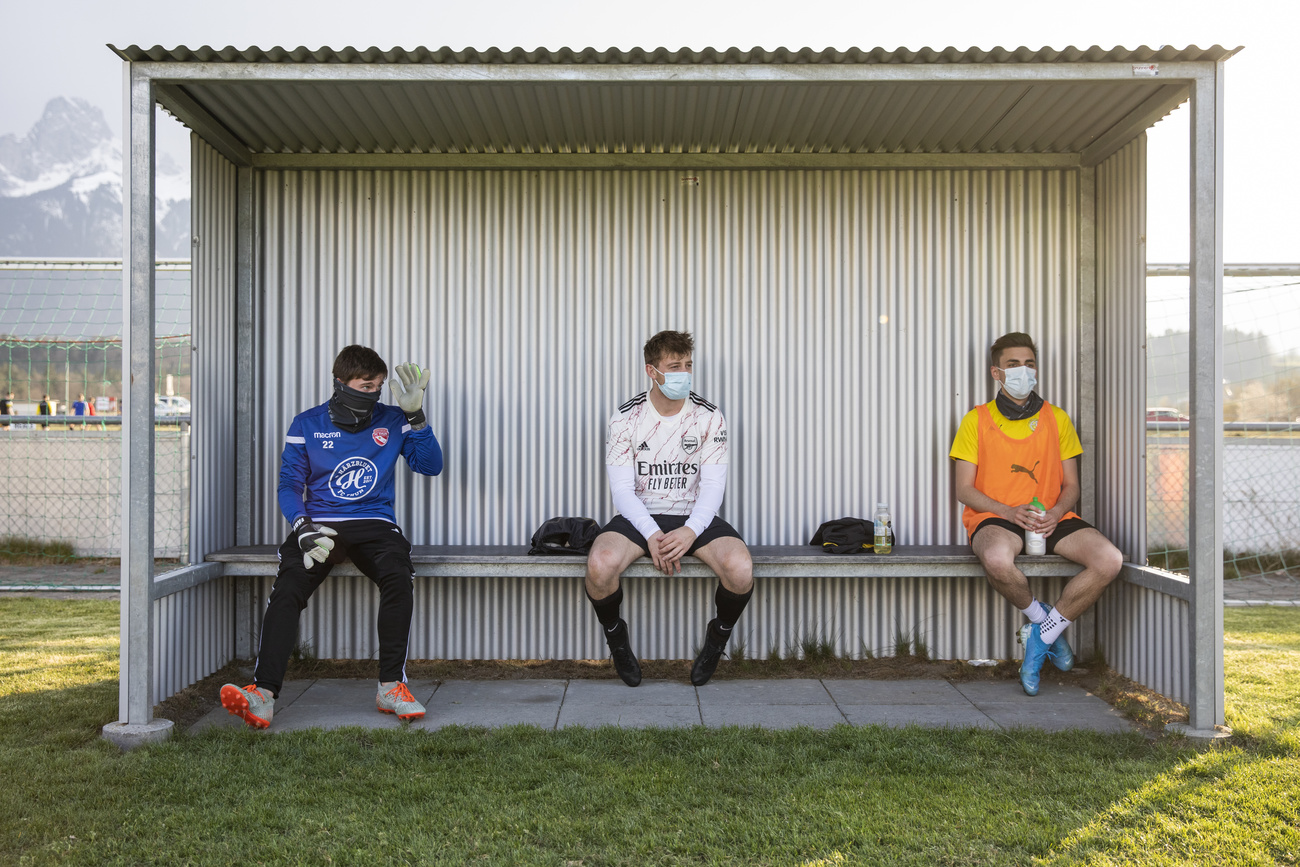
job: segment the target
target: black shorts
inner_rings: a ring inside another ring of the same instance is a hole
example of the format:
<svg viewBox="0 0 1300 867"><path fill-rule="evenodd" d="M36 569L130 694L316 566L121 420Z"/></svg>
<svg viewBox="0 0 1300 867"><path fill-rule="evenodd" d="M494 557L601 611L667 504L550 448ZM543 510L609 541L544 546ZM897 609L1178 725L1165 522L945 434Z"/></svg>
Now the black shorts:
<svg viewBox="0 0 1300 867"><path fill-rule="evenodd" d="M1057 524L1056 528L1052 535L1046 538L1046 554L1053 554L1056 543L1068 536L1080 530L1093 528L1092 525L1080 518L1065 518ZM984 520L977 526L971 536L972 542L975 535L986 526L997 526L1008 530L1019 535L1024 544L1026 530L1015 523L996 517L992 517Z"/></svg>
<svg viewBox="0 0 1300 867"><path fill-rule="evenodd" d="M717 539L730 537L744 540L728 522L716 516L703 533L699 534L687 553L692 554L698 549ZM648 554L649 550L647 540L635 527L631 522L621 515L617 515L603 528L602 533L611 532L624 536L639 546ZM689 516L683 515L651 515L662 531L668 532L684 526Z"/></svg>

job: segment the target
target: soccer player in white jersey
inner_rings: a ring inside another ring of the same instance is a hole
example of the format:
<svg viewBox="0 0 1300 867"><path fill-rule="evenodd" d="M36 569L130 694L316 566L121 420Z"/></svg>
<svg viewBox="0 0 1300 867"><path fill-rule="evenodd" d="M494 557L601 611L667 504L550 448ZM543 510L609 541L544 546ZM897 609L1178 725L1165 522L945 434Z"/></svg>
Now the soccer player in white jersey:
<svg viewBox="0 0 1300 867"><path fill-rule="evenodd" d="M601 624L618 675L631 687L641 682L641 669L630 643L628 626L618 613L623 596L620 575L635 560L646 554L664 575L679 574L681 558L689 553L701 559L720 579L715 595L716 617L708 623L703 646L692 667L691 683L702 686L713 675L731 632L753 593L752 561L747 546L733 526L717 516L725 490L728 455L728 432L721 410L691 391L693 339L687 332L663 331L651 338L644 346L645 373L651 381L649 389L623 403L611 417L608 427L606 465L616 514L592 546L587 565L585 589Z"/></svg>

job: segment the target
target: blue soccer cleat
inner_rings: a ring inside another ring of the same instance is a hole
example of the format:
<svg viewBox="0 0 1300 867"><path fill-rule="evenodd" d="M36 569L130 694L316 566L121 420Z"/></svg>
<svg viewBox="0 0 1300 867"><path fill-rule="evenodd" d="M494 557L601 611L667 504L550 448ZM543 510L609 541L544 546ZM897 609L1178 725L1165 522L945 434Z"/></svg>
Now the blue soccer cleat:
<svg viewBox="0 0 1300 867"><path fill-rule="evenodd" d="M1049 657L1053 665L1062 672L1068 672L1073 668L1075 661L1073 652L1063 634L1058 636L1050 646L1049 651Z"/></svg>
<svg viewBox="0 0 1300 867"><path fill-rule="evenodd" d="M1051 650L1042 640L1038 624L1028 624L1029 628L1024 636L1025 652L1020 671L1020 679L1025 693L1030 696L1038 695L1041 670L1045 662L1051 655Z"/></svg>
<svg viewBox="0 0 1300 867"><path fill-rule="evenodd" d="M1050 658L1054 666L1063 673L1071 670L1075 663L1075 657L1070 646L1062 633L1050 646ZM1029 629L1032 624L1026 622L1017 632L1017 642L1024 647Z"/></svg>

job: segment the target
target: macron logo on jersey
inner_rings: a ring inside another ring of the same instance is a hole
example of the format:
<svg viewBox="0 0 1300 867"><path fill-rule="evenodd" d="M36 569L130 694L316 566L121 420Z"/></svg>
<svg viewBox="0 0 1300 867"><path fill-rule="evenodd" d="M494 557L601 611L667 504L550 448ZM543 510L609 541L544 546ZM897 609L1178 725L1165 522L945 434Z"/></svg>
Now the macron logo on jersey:
<svg viewBox="0 0 1300 867"><path fill-rule="evenodd" d="M329 487L332 494L342 500L358 500L364 497L374 489L378 480L378 469L372 461L363 457L354 457L346 460L336 466L329 479Z"/></svg>

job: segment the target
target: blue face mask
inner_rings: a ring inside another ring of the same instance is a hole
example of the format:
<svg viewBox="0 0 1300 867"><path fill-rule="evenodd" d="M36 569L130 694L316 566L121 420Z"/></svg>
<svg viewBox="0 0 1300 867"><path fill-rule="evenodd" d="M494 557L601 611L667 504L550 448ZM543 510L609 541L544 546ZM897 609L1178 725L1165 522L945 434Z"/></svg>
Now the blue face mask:
<svg viewBox="0 0 1300 867"><path fill-rule="evenodd" d="M661 392L665 397L671 400L681 400L689 396L691 388L691 380L692 376L690 372L663 372L655 368L651 368L665 377L664 383L658 385Z"/></svg>

